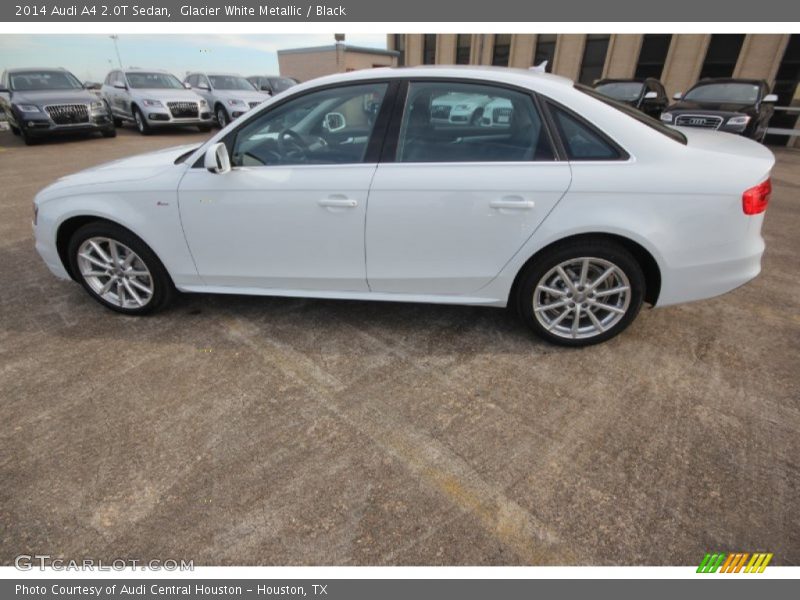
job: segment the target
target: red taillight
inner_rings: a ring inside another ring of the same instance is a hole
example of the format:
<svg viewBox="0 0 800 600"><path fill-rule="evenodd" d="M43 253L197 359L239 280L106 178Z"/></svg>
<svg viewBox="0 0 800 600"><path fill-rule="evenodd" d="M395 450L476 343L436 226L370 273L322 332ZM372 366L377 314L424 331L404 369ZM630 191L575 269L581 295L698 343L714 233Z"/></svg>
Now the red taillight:
<svg viewBox="0 0 800 600"><path fill-rule="evenodd" d="M742 200L743 210L746 215L754 215L759 214L765 211L767 207L772 189L770 178L760 184L747 190L743 193Z"/></svg>

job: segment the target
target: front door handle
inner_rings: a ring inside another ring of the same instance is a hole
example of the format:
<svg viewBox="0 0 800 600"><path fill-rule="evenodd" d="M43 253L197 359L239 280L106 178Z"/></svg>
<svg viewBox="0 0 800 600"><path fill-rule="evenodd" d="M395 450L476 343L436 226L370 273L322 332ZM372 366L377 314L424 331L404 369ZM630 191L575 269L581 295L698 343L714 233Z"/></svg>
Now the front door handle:
<svg viewBox="0 0 800 600"><path fill-rule="evenodd" d="M318 201L319 206L337 208L355 208L358 204L357 200L342 196L331 196L329 197L323 198Z"/></svg>
<svg viewBox="0 0 800 600"><path fill-rule="evenodd" d="M530 200L525 200L524 198L517 196L509 196L493 200L489 204L491 208L500 209L521 209L525 210L532 209L535 205L534 201Z"/></svg>

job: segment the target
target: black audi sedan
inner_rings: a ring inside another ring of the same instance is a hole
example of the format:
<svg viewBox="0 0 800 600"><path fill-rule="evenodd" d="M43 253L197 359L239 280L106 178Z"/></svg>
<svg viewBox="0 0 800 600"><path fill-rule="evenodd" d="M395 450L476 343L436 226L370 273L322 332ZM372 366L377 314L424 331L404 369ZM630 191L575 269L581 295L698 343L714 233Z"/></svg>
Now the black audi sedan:
<svg viewBox="0 0 800 600"><path fill-rule="evenodd" d="M627 104L655 118L659 117L668 104L668 99L663 84L655 78L647 78L645 79L602 79L595 82L593 88L599 93L614 100Z"/></svg>
<svg viewBox="0 0 800 600"><path fill-rule="evenodd" d="M114 137L116 133L115 126L104 102L66 69L8 69L0 79L0 108L6 113L10 128L15 135L20 135L25 143L29 145L43 137L62 133L99 132L105 137Z"/></svg>
<svg viewBox="0 0 800 600"><path fill-rule="evenodd" d="M777 101L777 96L770 93L769 86L765 80L717 78L701 80L683 95L677 94L673 97L678 101L667 108L660 117L663 122L670 125L713 129L738 134L760 141L765 138L769 121L774 111L773 103Z"/></svg>

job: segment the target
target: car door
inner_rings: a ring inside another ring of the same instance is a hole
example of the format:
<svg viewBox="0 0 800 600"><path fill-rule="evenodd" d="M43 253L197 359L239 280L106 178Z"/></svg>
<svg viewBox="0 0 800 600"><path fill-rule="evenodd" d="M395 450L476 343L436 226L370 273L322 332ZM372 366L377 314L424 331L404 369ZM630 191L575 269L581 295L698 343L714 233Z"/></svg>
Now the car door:
<svg viewBox="0 0 800 600"><path fill-rule="evenodd" d="M527 91L460 81L410 81L402 114L398 110L387 138L386 153L376 172L370 192L366 235L367 277L371 291L416 294L470 294L487 285L522 246L568 189L571 178L569 163L556 160L552 143L533 96ZM498 114L485 114L477 121L459 117L472 105L485 106Z"/></svg>
<svg viewBox="0 0 800 600"><path fill-rule="evenodd" d="M388 82L378 81L327 88L292 97L236 127L226 138L233 167L229 172L217 175L197 165L187 171L179 186L179 203L183 229L200 275L208 285L280 290L367 291L364 249L364 231L369 184L373 177L388 114L379 119L363 111L365 98L378 99L382 108L391 94ZM343 130L361 131L368 126L368 136L338 142L329 138L324 124L332 112L346 116Z"/></svg>

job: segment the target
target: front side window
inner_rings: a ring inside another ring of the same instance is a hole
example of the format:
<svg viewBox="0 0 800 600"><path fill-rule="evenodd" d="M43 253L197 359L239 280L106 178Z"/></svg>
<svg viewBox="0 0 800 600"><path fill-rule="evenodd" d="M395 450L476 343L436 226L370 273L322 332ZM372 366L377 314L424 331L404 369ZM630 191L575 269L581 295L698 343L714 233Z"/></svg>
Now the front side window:
<svg viewBox="0 0 800 600"><path fill-rule="evenodd" d="M10 89L14 91L35 91L58 90L70 90L83 88L81 84L71 73L63 71L23 71L10 74Z"/></svg>
<svg viewBox="0 0 800 600"><path fill-rule="evenodd" d="M387 90L387 83L370 83L313 92L291 100L269 111L248 123L237 132L233 145L232 164L237 166L304 165L342 164L363 162L375 122Z"/></svg>
<svg viewBox="0 0 800 600"><path fill-rule="evenodd" d="M530 96L518 91L479 84L448 82L415 82L410 85L398 141L397 162L470 162L547 161L554 160L553 150L539 114Z"/></svg>
<svg viewBox="0 0 800 600"><path fill-rule="evenodd" d="M181 82L174 76L168 73L150 72L128 72L127 76L129 87L137 89L183 89Z"/></svg>

